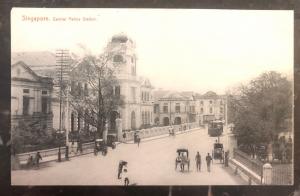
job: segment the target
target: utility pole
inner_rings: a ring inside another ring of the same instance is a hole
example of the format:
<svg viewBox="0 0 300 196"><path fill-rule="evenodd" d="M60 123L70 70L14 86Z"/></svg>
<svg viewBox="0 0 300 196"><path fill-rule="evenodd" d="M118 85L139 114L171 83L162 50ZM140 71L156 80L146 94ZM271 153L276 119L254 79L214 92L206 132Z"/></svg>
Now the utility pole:
<svg viewBox="0 0 300 196"><path fill-rule="evenodd" d="M59 73L59 86L60 90L59 95L60 102L59 107L59 134L61 134L62 130L62 103L63 97L62 93L63 79L63 74L65 77L67 73L68 75L68 69L67 69L70 63L69 51L65 49L58 49L56 52L56 63L60 70ZM58 160L60 163L61 159L61 147L60 142L59 140L59 145ZM66 147L68 143L68 130L66 130Z"/></svg>

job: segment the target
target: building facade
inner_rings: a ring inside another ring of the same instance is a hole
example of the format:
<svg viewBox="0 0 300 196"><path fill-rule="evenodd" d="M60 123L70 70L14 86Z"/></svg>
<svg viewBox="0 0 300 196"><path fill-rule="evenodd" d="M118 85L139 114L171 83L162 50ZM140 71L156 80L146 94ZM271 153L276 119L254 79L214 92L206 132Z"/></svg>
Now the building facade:
<svg viewBox="0 0 300 196"><path fill-rule="evenodd" d="M195 96L195 106L198 119L198 120L200 124L204 124L212 120L225 120L226 118L226 98L225 96L217 95L215 92L209 91L204 94Z"/></svg>
<svg viewBox="0 0 300 196"><path fill-rule="evenodd" d="M162 92L156 91L155 94L154 111L154 121L155 125L165 126L172 125L178 125L183 123L196 122L195 103L193 96L188 96L184 93L174 92L170 91Z"/></svg>
<svg viewBox="0 0 300 196"><path fill-rule="evenodd" d="M11 70L11 127L18 126L21 121L30 127L34 127L39 130L44 130L50 132L52 131L53 123L53 115L52 111L51 102L53 87L53 79L48 77L43 77L38 75L33 71L24 63L24 62L20 61L12 65Z"/></svg>

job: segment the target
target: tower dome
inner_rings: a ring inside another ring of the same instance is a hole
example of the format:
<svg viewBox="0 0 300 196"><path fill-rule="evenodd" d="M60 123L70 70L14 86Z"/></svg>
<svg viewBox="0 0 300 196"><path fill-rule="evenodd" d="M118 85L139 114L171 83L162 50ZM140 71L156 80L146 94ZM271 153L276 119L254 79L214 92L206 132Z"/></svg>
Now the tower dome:
<svg viewBox="0 0 300 196"><path fill-rule="evenodd" d="M112 38L112 42L115 43L126 43L127 42L129 38L128 37L125 33L121 33L114 35Z"/></svg>

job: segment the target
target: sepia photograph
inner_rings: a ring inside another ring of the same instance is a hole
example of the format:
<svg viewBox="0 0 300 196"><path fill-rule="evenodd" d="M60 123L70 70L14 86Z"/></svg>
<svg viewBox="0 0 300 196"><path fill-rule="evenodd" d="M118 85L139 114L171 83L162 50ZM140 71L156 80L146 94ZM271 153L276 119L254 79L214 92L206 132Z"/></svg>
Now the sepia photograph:
<svg viewBox="0 0 300 196"><path fill-rule="evenodd" d="M294 11L284 10L156 9L43 8L13 8L11 14L11 185L41 186L54 185L121 186L172 185L294 185L294 171Z"/></svg>

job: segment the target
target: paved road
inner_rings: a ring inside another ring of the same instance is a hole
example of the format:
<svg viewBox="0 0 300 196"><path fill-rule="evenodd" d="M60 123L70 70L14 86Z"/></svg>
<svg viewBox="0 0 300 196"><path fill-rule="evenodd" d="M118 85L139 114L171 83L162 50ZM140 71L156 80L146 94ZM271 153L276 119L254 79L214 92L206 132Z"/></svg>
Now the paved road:
<svg viewBox="0 0 300 196"><path fill-rule="evenodd" d="M117 179L117 168L119 160L124 160L128 161L128 173L131 183L135 183L138 185L238 185L246 183L239 177L233 175L233 171L227 168L224 168L221 164L217 162L212 165L212 172L206 172L205 156L207 152L211 152L215 138L208 137L207 133L207 129L200 129L185 134L181 134L174 137L168 137L141 143L139 147L135 144L119 144L115 150L110 149L106 156L90 154L74 158L69 161L60 163L52 162L49 165L38 170L25 170L13 171L11 177L13 185L122 185L123 181ZM189 149L189 153L191 164L189 172L183 172L175 171L175 167L176 149L183 147ZM202 172L196 172L194 158L198 150L202 157Z"/></svg>

